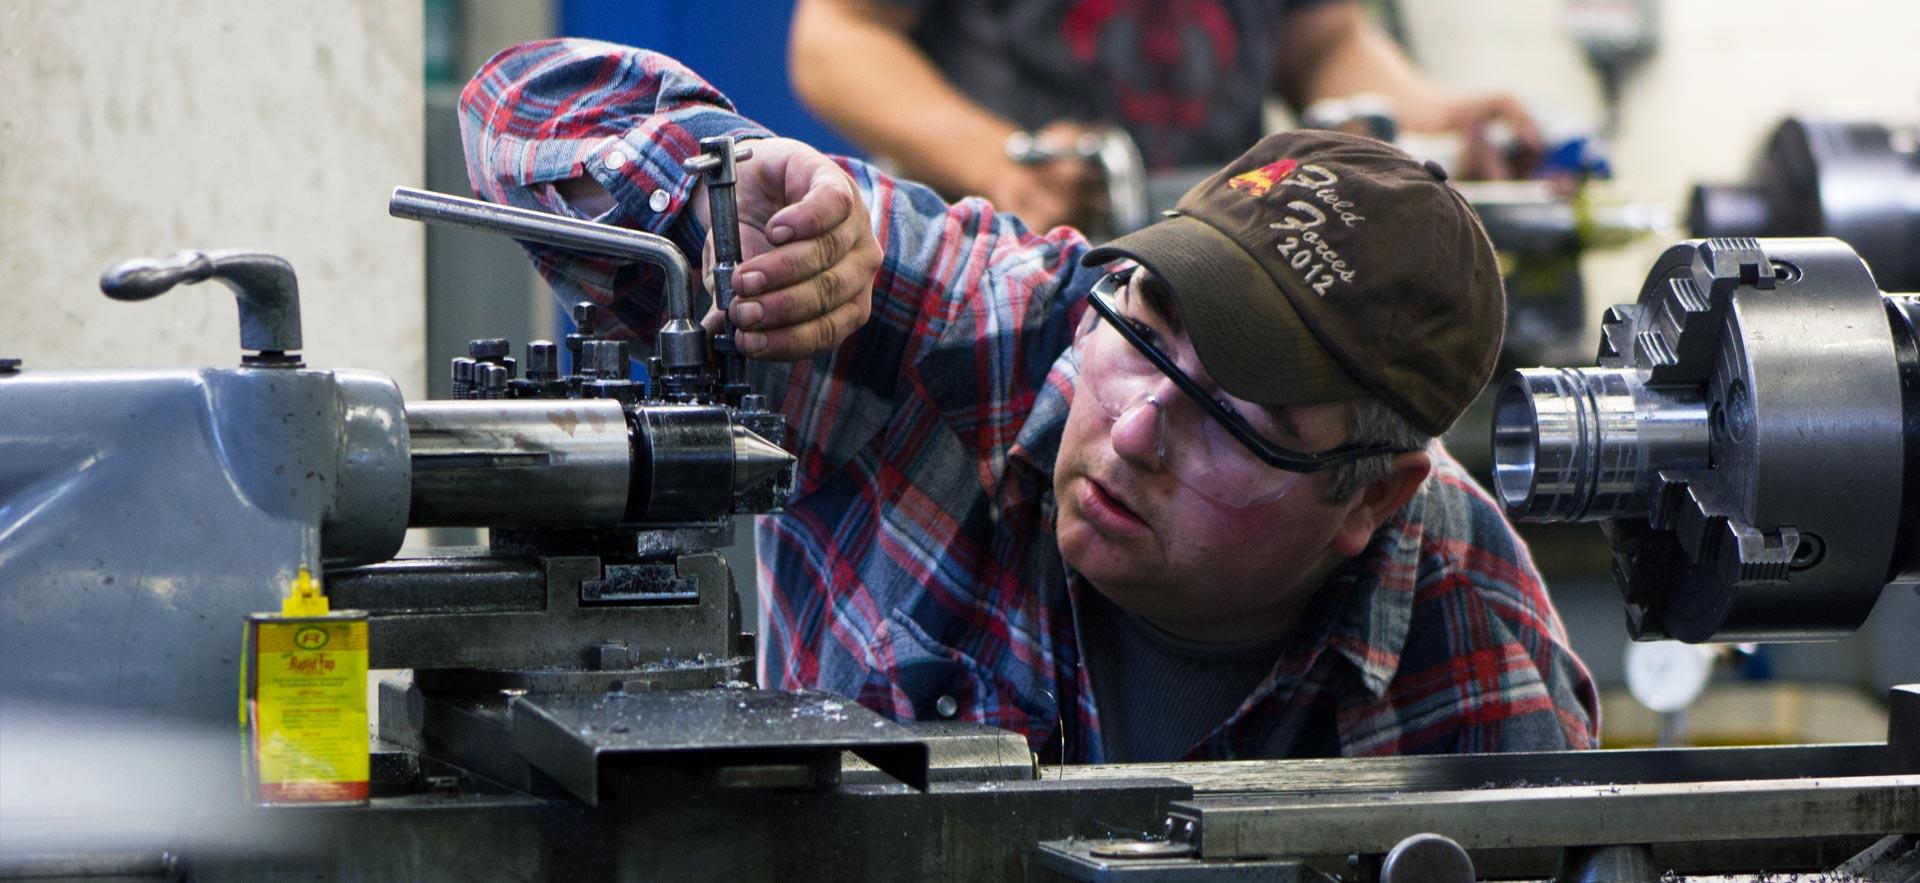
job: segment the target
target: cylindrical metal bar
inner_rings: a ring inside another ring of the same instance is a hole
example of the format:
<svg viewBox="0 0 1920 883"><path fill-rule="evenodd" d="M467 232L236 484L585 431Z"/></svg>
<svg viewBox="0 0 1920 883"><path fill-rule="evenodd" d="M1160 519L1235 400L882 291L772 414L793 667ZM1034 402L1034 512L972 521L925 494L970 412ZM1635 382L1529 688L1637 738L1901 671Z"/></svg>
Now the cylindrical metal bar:
<svg viewBox="0 0 1920 883"><path fill-rule="evenodd" d="M636 413L636 460L627 514L629 521L664 521L709 518L728 513L732 508L735 446L732 420L725 408L716 406L664 405L641 408Z"/></svg>
<svg viewBox="0 0 1920 883"><path fill-rule="evenodd" d="M691 323L689 264L674 242L659 235L406 187L395 188L389 206L391 215L425 222L470 228L586 253L647 262L660 267L665 274L666 306L669 322L680 321Z"/></svg>
<svg viewBox="0 0 1920 883"><path fill-rule="evenodd" d="M1528 369L1511 374L1497 396L1494 424L1495 490L1511 516L1528 520L1581 521L1644 514L1651 477L1662 469L1704 469L1708 459L1709 414L1701 391L1649 388L1629 369Z"/></svg>
<svg viewBox="0 0 1920 883"><path fill-rule="evenodd" d="M612 526L622 523L634 461L626 416L618 402L610 400L533 400L440 401L412 403L406 409L413 475L410 526L577 527Z"/></svg>

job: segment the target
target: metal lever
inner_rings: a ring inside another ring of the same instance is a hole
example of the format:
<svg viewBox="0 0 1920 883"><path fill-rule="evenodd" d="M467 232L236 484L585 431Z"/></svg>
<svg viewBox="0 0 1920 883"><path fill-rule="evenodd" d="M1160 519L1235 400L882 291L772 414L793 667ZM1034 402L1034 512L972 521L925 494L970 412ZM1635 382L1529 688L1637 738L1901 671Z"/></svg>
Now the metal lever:
<svg viewBox="0 0 1920 883"><path fill-rule="evenodd" d="M681 167L688 172L702 175L707 183L715 261L712 276L714 302L723 315L723 329L712 341L721 363L723 389L729 402L734 404L747 392L744 382L744 358L734 342L735 327L728 312L734 296L732 276L742 258L736 195L736 162L751 158L751 147L736 147L732 136L701 139L702 154L684 160Z"/></svg>
<svg viewBox="0 0 1920 883"><path fill-rule="evenodd" d="M234 292L238 303L241 347L255 352L244 356L243 364L298 367L298 356L289 354L303 348L296 274L291 264L279 256L256 251L224 250L207 252L182 250L162 259L131 259L112 266L100 276L100 289L110 298L129 302L151 299L179 285L218 279Z"/></svg>
<svg viewBox="0 0 1920 883"><path fill-rule="evenodd" d="M673 241L655 234L400 186L394 190L388 207L392 216L430 223L462 227L506 235L514 239L540 243L582 253L651 263L661 268L665 276L667 321L658 334L658 351L669 370L699 370L706 362L703 331L692 321L688 262Z"/></svg>

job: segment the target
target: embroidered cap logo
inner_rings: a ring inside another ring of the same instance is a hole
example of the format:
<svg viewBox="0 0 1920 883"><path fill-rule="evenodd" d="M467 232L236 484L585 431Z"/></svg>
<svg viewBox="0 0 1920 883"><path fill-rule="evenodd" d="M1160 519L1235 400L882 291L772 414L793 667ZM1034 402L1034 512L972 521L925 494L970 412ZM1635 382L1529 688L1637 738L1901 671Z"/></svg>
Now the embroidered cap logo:
<svg viewBox="0 0 1920 883"><path fill-rule="evenodd" d="M1245 173L1235 176L1228 181L1227 186L1231 189L1243 191L1255 197L1264 196L1272 187L1294 171L1299 165L1295 159L1283 159Z"/></svg>
<svg viewBox="0 0 1920 883"><path fill-rule="evenodd" d="M1286 203L1288 213L1267 227L1283 233L1275 245L1288 266L1300 273L1302 280L1318 295L1325 297L1335 284L1351 284L1357 273L1328 241L1320 228L1335 218L1348 229L1356 226L1366 218L1354 211L1354 203L1343 198L1334 187L1340 177L1323 167L1313 164L1294 164L1292 160L1282 160L1255 171L1263 173L1282 165L1292 166L1293 177L1280 179L1274 183L1304 188L1310 192L1312 199L1295 199ZM1245 189L1257 196L1272 188L1270 184L1261 190Z"/></svg>

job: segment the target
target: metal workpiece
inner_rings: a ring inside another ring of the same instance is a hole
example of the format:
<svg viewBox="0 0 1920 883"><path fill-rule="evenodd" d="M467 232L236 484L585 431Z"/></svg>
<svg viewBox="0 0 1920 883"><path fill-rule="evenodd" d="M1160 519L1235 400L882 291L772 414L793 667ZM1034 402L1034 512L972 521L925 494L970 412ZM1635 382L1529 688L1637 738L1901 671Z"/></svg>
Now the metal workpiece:
<svg viewBox="0 0 1920 883"><path fill-rule="evenodd" d="M1633 369L1571 369L1543 368L1520 371L1499 389L1494 410L1495 491L1514 517L1532 520L1597 521L1645 511L1651 468L1700 469L1708 468L1708 409L1701 390L1689 388L1657 388L1638 383Z"/></svg>
<svg viewBox="0 0 1920 883"><path fill-rule="evenodd" d="M1703 184L1693 188L1687 220L1692 235L1703 237L1770 237L1831 236L1846 241L1870 266L1882 289L1901 291L1920 290L1920 252L1912 244L1920 239L1920 129L1865 122L1789 118L1777 125L1751 166L1747 180L1740 184Z"/></svg>
<svg viewBox="0 0 1920 883"><path fill-rule="evenodd" d="M714 406L672 405L642 408L635 415L636 450L640 453L629 496L628 521L670 521L689 520L730 512L733 498L733 423L726 409Z"/></svg>
<svg viewBox="0 0 1920 883"><path fill-rule="evenodd" d="M405 426L411 448L411 526L494 526L587 527L620 525L628 509L628 485L635 467L626 412L616 400L535 400L419 401L406 406Z"/></svg>
<svg viewBox="0 0 1920 883"><path fill-rule="evenodd" d="M246 250L186 251L178 251L164 259L129 259L106 270L100 278L100 289L110 298L131 302L151 299L179 285L217 279L234 294L239 308L240 345L251 352L244 363L276 366L298 366L298 355L288 355L303 348L297 279L291 263L276 255Z"/></svg>
<svg viewBox="0 0 1920 883"><path fill-rule="evenodd" d="M662 270L667 321L659 331L658 347L670 368L696 368L705 364L705 335L693 321L688 260L671 240L655 234L433 192L401 187L395 188L389 202L389 212L396 217L469 228L579 252L653 264Z"/></svg>
<svg viewBox="0 0 1920 883"><path fill-rule="evenodd" d="M1509 515L1529 520L1604 520L1634 637L1702 641L1819 639L1856 630L1898 569L1896 535L1915 533L1913 507L1902 505L1908 447L1902 426L1919 403L1906 401L1898 348L1902 317L1851 248L1833 239L1715 239L1677 244L1655 263L1636 303L1612 308L1604 324L1597 368L1523 370L1507 377L1497 393L1494 432L1495 488Z"/></svg>
<svg viewBox="0 0 1920 883"><path fill-rule="evenodd" d="M633 410L636 458L626 517L630 523L698 520L729 513L765 512L783 502L791 484L793 456L734 420L730 410L719 406L683 405L648 405Z"/></svg>

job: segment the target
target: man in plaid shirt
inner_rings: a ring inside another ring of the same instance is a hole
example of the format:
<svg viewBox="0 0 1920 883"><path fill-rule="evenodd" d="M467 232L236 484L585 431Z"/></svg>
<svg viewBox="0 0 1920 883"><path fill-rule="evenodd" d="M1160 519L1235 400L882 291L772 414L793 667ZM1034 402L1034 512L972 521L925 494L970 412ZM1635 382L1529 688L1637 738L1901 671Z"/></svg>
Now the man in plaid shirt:
<svg viewBox="0 0 1920 883"><path fill-rule="evenodd" d="M692 72L655 52L564 39L517 46L490 60L464 91L461 118L474 190L489 200L661 233L697 256L706 237L705 194L680 165L710 135L756 139L737 186L746 258L735 273L737 343L756 360L752 382L786 413L800 470L787 512L759 523L762 686L830 689L898 720L976 720L1022 733L1043 757L1087 761L1541 750L1594 746L1596 695L1523 546L1490 500L1435 442L1489 378L1503 328L1504 298L1485 233L1440 169L1374 141L1320 132L1271 136L1187 195L1175 216L1097 250L1067 227L1040 234L977 198L948 205L926 188L765 133ZM660 324L661 301L646 268L526 246L561 298L599 301L617 324L595 331L646 336Z"/></svg>

